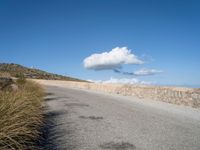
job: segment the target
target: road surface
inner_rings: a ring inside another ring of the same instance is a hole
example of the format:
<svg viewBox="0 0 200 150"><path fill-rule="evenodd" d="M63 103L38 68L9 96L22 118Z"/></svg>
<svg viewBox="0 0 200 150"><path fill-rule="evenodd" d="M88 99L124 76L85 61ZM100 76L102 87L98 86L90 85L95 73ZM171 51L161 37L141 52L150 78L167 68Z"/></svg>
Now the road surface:
<svg viewBox="0 0 200 150"><path fill-rule="evenodd" d="M45 140L41 143L42 149L51 150L200 150L200 111L190 108L172 105L164 103L151 102L141 102L135 98L126 98L114 95L104 94L81 90L66 88L55 86L46 86L47 95L45 103L46 103L46 125L43 130Z"/></svg>

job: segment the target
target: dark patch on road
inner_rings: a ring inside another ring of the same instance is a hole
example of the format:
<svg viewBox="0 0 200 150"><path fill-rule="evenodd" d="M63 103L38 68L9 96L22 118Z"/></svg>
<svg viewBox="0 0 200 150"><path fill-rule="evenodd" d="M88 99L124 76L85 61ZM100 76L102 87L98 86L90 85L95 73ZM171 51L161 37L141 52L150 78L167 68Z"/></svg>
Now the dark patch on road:
<svg viewBox="0 0 200 150"><path fill-rule="evenodd" d="M61 115L64 115L68 113L68 111L64 110L62 111L55 111L47 112L49 113L45 114L45 117L50 117L48 118L53 117L51 118L56 117L57 117Z"/></svg>
<svg viewBox="0 0 200 150"><path fill-rule="evenodd" d="M65 100L71 98L69 97L46 97L45 100L46 101L61 100L63 101L64 98Z"/></svg>
<svg viewBox="0 0 200 150"><path fill-rule="evenodd" d="M43 100L48 101L57 100L54 98L46 98Z"/></svg>
<svg viewBox="0 0 200 150"><path fill-rule="evenodd" d="M47 96L51 96L55 94L54 93L48 92L44 94Z"/></svg>
<svg viewBox="0 0 200 150"><path fill-rule="evenodd" d="M72 107L89 107L89 105L88 104L80 103L66 103L65 106Z"/></svg>
<svg viewBox="0 0 200 150"><path fill-rule="evenodd" d="M103 149L114 150L136 150L136 146L130 143L126 142L114 143L116 142L107 142L109 143L105 143L99 146L99 147Z"/></svg>
<svg viewBox="0 0 200 150"><path fill-rule="evenodd" d="M103 118L104 117L96 116L79 116L79 118L84 119L97 120L102 120Z"/></svg>

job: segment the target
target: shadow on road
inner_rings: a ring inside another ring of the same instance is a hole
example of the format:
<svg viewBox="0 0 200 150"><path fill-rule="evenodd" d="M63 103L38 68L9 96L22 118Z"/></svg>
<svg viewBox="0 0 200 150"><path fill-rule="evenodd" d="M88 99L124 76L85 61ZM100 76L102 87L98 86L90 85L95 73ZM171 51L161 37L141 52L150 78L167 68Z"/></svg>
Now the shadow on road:
<svg viewBox="0 0 200 150"><path fill-rule="evenodd" d="M73 144L76 143L71 141L74 139L72 139L74 132L73 126L69 119L68 119L64 121L61 119L66 118L67 118L69 113L68 111L62 108L61 108L57 110L52 110L49 106L49 104L55 100L60 102L60 100L62 100L64 98L66 99L67 97L50 97L55 94L51 93L48 93L46 98L45 99L44 117L44 123L40 131L41 131L41 135L39 139L36 143L37 147L38 150L56 150L65 149L66 147L70 149L70 150L75 149L76 146Z"/></svg>
<svg viewBox="0 0 200 150"><path fill-rule="evenodd" d="M56 140L60 138L62 138L62 132L57 131L56 128L58 128L59 125L61 125L61 124L57 124L55 118L58 117L58 116L63 114L63 112L61 111L50 111L52 112L48 112L44 114L45 122L44 120L44 125L41 129L41 137L38 141L37 146L38 144L38 149L45 150L58 150L58 146L60 146L55 143L57 143Z"/></svg>

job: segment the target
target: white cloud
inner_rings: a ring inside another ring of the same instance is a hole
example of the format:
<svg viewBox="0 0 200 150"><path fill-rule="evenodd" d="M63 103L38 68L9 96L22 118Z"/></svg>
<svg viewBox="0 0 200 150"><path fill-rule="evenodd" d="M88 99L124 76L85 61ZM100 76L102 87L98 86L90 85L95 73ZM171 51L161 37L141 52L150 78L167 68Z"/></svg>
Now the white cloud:
<svg viewBox="0 0 200 150"><path fill-rule="evenodd" d="M100 54L93 54L90 56L84 59L83 64L84 62L84 67L88 69L99 70L111 69L120 68L124 64L143 64L144 62L137 57L137 56L130 52L132 51L127 48L127 47L117 47L108 52L98 53Z"/></svg>
<svg viewBox="0 0 200 150"><path fill-rule="evenodd" d="M141 69L137 71L136 71L132 74L138 76L144 76L153 75L164 72L160 70L151 69L147 69L143 68L144 69Z"/></svg>
<svg viewBox="0 0 200 150"><path fill-rule="evenodd" d="M110 83L113 84L111 83L118 84L137 84L135 85L140 84L146 85L153 84L152 82L147 81L143 81L139 80L136 78L130 78L132 79L125 78L121 78L119 79L111 77L109 80L89 80L87 81L98 83L105 83L106 84Z"/></svg>

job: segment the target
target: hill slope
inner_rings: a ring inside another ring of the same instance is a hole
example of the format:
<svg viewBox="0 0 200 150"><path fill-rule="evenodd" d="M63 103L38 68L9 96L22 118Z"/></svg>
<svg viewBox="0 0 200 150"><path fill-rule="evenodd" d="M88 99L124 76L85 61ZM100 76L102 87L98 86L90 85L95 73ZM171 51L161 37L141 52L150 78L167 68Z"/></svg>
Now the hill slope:
<svg viewBox="0 0 200 150"><path fill-rule="evenodd" d="M13 77L18 77L22 75L27 78L35 79L39 79L54 80L58 80L75 81L83 81L84 83L84 80L82 80L70 77L60 75L46 72L47 71L43 71L38 69L34 69L26 67L25 67L21 65L10 63L11 64L7 63L0 63L0 74L9 74Z"/></svg>

